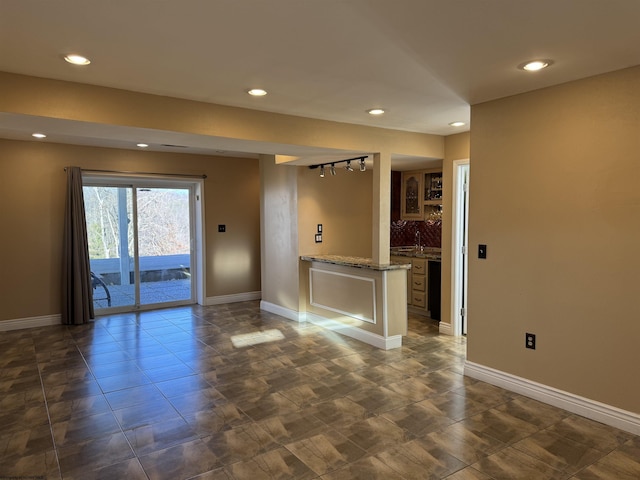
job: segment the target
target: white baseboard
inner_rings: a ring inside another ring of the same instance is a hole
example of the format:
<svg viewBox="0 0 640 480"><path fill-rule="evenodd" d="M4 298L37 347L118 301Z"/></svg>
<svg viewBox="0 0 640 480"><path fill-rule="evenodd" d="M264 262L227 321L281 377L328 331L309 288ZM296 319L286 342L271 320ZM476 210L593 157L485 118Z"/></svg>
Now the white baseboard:
<svg viewBox="0 0 640 480"><path fill-rule="evenodd" d="M468 376L509 390L585 417L626 431L640 436L640 414L627 411L564 391L488 367L467 361L464 368L464 374Z"/></svg>
<svg viewBox="0 0 640 480"><path fill-rule="evenodd" d="M205 306L217 305L229 303L235 303L254 300L261 300L261 293L259 290L254 292L247 292L236 294L224 295L211 297L207 297L205 301Z"/></svg>
<svg viewBox="0 0 640 480"><path fill-rule="evenodd" d="M306 319L311 323L357 340L381 349L387 350L402 347L402 335L391 336L386 338L380 335L369 332L359 328L346 325L311 313L306 313Z"/></svg>
<svg viewBox="0 0 640 480"><path fill-rule="evenodd" d="M262 300L260 304L260 309L272 313L279 315L293 321L300 323L304 323L306 320L306 314Z"/></svg>
<svg viewBox="0 0 640 480"><path fill-rule="evenodd" d="M400 347L402 346L402 336L399 335L386 338L380 335L369 332L356 327L349 326L333 320L327 319L318 315L306 312L299 312L262 300L260 306L261 309L281 316L293 321L300 323L308 322L321 327L363 342L381 349L387 350Z"/></svg>
<svg viewBox="0 0 640 480"><path fill-rule="evenodd" d="M452 326L450 323L446 323L441 321L440 323L439 321L439 333L449 335L453 335L453 331Z"/></svg>
<svg viewBox="0 0 640 480"><path fill-rule="evenodd" d="M0 331L5 331L21 329L33 328L57 325L61 324L61 314L56 314L54 315L33 317L0 321Z"/></svg>

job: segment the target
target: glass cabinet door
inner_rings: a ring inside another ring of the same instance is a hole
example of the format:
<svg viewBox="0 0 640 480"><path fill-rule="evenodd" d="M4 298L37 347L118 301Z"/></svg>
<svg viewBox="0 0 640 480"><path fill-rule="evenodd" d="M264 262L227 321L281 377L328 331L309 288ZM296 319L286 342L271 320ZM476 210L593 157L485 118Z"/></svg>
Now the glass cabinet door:
<svg viewBox="0 0 640 480"><path fill-rule="evenodd" d="M424 202L435 201L442 202L442 172L430 172L424 174Z"/></svg>
<svg viewBox="0 0 640 480"><path fill-rule="evenodd" d="M423 202L422 198L423 180L421 172L403 172L402 195L402 210L401 215L402 219L422 219L423 213Z"/></svg>

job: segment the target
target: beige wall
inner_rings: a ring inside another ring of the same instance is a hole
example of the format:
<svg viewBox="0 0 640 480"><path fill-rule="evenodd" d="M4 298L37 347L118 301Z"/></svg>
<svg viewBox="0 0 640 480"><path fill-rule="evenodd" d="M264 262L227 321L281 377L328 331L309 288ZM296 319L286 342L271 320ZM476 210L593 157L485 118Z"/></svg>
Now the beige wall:
<svg viewBox="0 0 640 480"><path fill-rule="evenodd" d="M261 291L260 260L260 186L259 163L257 159L199 156L191 155L187 161L181 160L180 167L185 169L191 163L196 170L200 165L207 176L205 183L205 206L207 273L207 297ZM226 224L226 232L220 233L216 230L219 224Z"/></svg>
<svg viewBox="0 0 640 480"><path fill-rule="evenodd" d="M372 174L370 170L363 172L356 171L348 174L341 168L334 177L328 174L322 179L317 169L276 164L273 155L262 155L260 160L261 170L261 190L262 270L263 283L262 300L293 312L305 312L307 303L305 262L299 263L299 255L322 254L337 254L370 257L372 245ZM318 223L323 224L323 242L319 244L314 243Z"/></svg>
<svg viewBox="0 0 640 480"><path fill-rule="evenodd" d="M346 149L363 152L386 151L401 154L434 158L442 158L444 141L441 136L406 132L299 117L133 92L70 82L59 81L0 72L0 112L14 113L71 120L108 125L126 126L243 140L281 144L279 151L273 152L258 151L265 153L290 154L286 149L286 145L299 145L325 148Z"/></svg>
<svg viewBox="0 0 640 480"><path fill-rule="evenodd" d="M372 169L362 172L358 171L358 167L354 164L355 172L346 172L343 167L336 166L337 174L332 177L327 170L325 178L319 177L319 170L300 167L298 171L298 203L299 249L301 255L330 254L371 257L372 251ZM323 242L319 244L314 243L317 224L323 224Z"/></svg>
<svg viewBox="0 0 640 480"><path fill-rule="evenodd" d="M0 112L37 116L83 122L83 129L89 124L101 124L119 127L132 127L171 132L204 135L224 139L242 140L248 150L268 154L292 155L289 149L298 146L338 149L369 153L384 152L383 160L387 161L391 153L440 159L444 152L444 140L441 136L398 131L304 118L107 88L0 72ZM298 287L291 284L297 277L297 175L284 170L286 166L275 167L272 161L260 163L266 167L261 175L262 203L262 277L278 282L273 285L266 281L262 285L263 299L294 311L299 309ZM382 221L386 218L372 210L363 221L363 225L372 224L369 228L371 248L388 255L388 249L383 249L389 225ZM367 246L361 244L358 236L355 250L370 254ZM328 237L332 237L344 222L338 223L335 229L329 225ZM377 186L368 197L370 201L379 197ZM384 174L379 183L388 188ZM223 282L215 282L223 289L230 284ZM294 216L290 222L283 219L289 214ZM225 183L224 174L220 174L220 182ZM380 198L380 205L389 199ZM376 223L380 223L382 228L377 229ZM278 239L286 240L282 245ZM389 209L380 206L381 211Z"/></svg>
<svg viewBox="0 0 640 480"><path fill-rule="evenodd" d="M260 155L261 196L260 201L261 220L261 254L263 283L262 300L297 313L300 303L299 293L298 215L297 166L276 165L274 155Z"/></svg>
<svg viewBox="0 0 640 480"><path fill-rule="evenodd" d="M442 230L442 238L441 242L442 252L441 295L441 322L451 325L452 291L452 251L451 247L452 241L453 165L454 160L462 160L470 158L470 136L469 132L462 133L445 137L445 157L443 163L443 207Z"/></svg>
<svg viewBox="0 0 640 480"><path fill-rule="evenodd" d="M60 292L62 236L66 181L65 166L73 165L88 169L102 169L168 173L206 174L205 187L207 296L213 296L260 291L259 218L259 177L258 160L250 159L146 152L64 145L49 143L0 140L0 223L3 233L0 237L0 249L2 261L0 280L0 320L7 320L60 314ZM217 232L218 223L227 224L227 232L221 235ZM235 261L230 266L229 259L242 257L241 268Z"/></svg>
<svg viewBox="0 0 640 480"><path fill-rule="evenodd" d="M487 260L470 257L469 284L468 360L623 409L640 414L640 384L637 380L640 361L640 309L638 298L640 262L640 189L637 182L640 177L640 66L483 104L472 107L470 217L470 239L471 253L482 243L488 246ZM527 350L524 346L525 331L537 334L537 350Z"/></svg>

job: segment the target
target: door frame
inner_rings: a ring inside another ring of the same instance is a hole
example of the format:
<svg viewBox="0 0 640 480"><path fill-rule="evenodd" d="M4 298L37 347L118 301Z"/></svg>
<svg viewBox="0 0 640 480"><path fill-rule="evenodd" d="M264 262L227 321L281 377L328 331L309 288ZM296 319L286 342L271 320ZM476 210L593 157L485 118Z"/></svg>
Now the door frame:
<svg viewBox="0 0 640 480"><path fill-rule="evenodd" d="M468 271L468 257L469 253L468 242L468 216L469 194L468 189L470 174L470 159L462 159L453 161L452 204L452 256L451 295L451 317L452 335L457 336L463 335L463 330L461 310L463 305L466 306ZM466 206L464 201L465 197L463 187L464 183L463 168L468 169L467 181ZM463 247L466 242L466 254L463 254ZM465 316L468 321L468 310ZM465 216L465 208L467 213Z"/></svg>
<svg viewBox="0 0 640 480"><path fill-rule="evenodd" d="M204 178L192 178L176 177L169 175L158 175L148 176L135 174L117 173L88 172L83 174L83 186L97 185L104 186L143 188L147 187L154 188L189 188L193 193L190 197L190 207L193 213L192 218L193 222L192 229L191 264L193 281L192 286L192 298L190 304L194 299L197 304L206 305L206 270L205 266L206 250L205 243ZM139 311L157 309L159 304L142 305L132 310L127 307L122 311ZM109 312L118 313L117 307ZM134 201L133 211L137 208Z"/></svg>

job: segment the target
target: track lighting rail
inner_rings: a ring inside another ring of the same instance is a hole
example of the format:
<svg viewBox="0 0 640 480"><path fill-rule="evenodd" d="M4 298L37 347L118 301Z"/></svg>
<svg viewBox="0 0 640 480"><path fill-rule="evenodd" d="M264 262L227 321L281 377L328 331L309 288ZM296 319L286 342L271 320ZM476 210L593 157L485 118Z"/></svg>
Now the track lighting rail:
<svg viewBox="0 0 640 480"><path fill-rule="evenodd" d="M347 164L345 168L348 171L355 171L351 166L351 161L359 161L359 170L363 172L366 171L366 165L365 160L369 156L360 156L347 159L328 162L309 166L310 169L315 169L320 168L320 176L323 177L325 176L325 166L329 165L330 169L331 175L336 175L335 164L343 163Z"/></svg>

